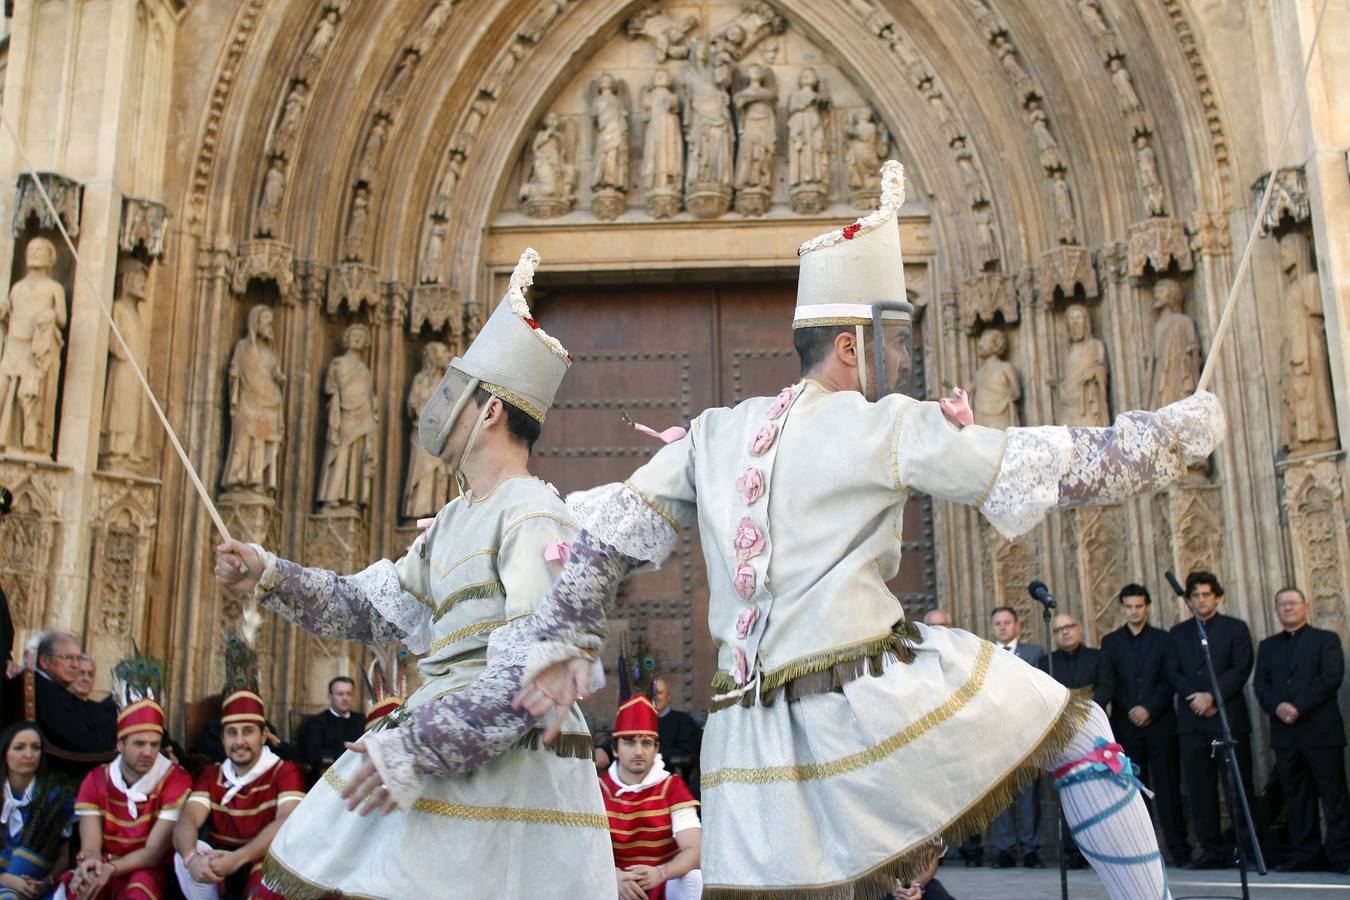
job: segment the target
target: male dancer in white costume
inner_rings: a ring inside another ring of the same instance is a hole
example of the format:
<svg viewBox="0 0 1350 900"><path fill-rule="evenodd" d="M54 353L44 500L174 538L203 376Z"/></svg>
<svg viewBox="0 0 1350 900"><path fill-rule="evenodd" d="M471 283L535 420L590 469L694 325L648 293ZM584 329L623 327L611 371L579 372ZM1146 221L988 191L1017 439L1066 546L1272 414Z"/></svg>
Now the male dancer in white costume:
<svg viewBox="0 0 1350 900"><path fill-rule="evenodd" d="M422 412L419 431L422 447L454 466L468 491L444 507L420 540L397 562L382 560L352 577L299 566L254 546L233 542L220 547L216 574L231 588L254 591L261 604L318 635L379 644L401 640L421 658L422 687L331 767L277 834L264 865L263 897L303 900L345 896L399 900L417 896L504 897L546 896L576 900L617 896L607 820L591 760L591 740L579 711L570 711L561 738L546 748L535 730L497 727L491 710L482 710L471 743L442 730L435 698L452 695L483 676L488 641L508 623L528 615L558 574L561 546L575 539L577 529L554 490L528 474L528 452L570 362L565 349L535 323L523 297L539 257L530 249L520 258L506 296L463 357L452 361L439 387ZM385 768L392 754L432 775L403 792L403 810L387 817L360 816L343 798L373 770L366 756ZM380 735L417 735L422 743L389 742ZM508 689L497 710L510 714Z"/></svg>

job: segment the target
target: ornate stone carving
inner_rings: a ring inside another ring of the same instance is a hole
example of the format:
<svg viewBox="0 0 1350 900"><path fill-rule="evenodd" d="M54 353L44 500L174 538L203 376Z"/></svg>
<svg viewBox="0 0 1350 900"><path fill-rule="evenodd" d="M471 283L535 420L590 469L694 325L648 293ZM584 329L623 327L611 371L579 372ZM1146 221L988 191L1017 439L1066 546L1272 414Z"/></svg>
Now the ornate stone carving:
<svg viewBox="0 0 1350 900"><path fill-rule="evenodd" d="M385 144L388 138L389 124L386 116L377 114L366 139L357 167L357 180L368 184L372 183L376 175Z"/></svg>
<svg viewBox="0 0 1350 900"><path fill-rule="evenodd" d="M1311 221L1311 207L1305 170L1301 167L1287 167L1278 170L1275 176L1276 180L1271 199L1260 224L1265 233L1285 225L1301 225ZM1271 174L1265 173L1252 184L1253 206L1257 205L1264 194Z"/></svg>
<svg viewBox="0 0 1350 900"><path fill-rule="evenodd" d="M438 0L414 35L410 43L410 49L414 50L418 55L424 57L431 48L437 36L452 14L457 0Z"/></svg>
<svg viewBox="0 0 1350 900"><path fill-rule="evenodd" d="M563 215L570 211L575 203L576 169L571 160L570 143L567 139L560 120L554 112L546 114L532 140L529 173L521 188L520 197L524 214L536 218L551 218Z"/></svg>
<svg viewBox="0 0 1350 900"><path fill-rule="evenodd" d="M405 100L412 81L413 73L420 59L416 51L406 50L402 58L395 69L376 104L377 112L389 118L393 118Z"/></svg>
<svg viewBox="0 0 1350 900"><path fill-rule="evenodd" d="M310 81L317 72L325 54L336 34L339 18L337 11L331 10L326 12L317 24L309 42L301 56L297 69L297 77L304 81Z"/></svg>
<svg viewBox="0 0 1350 900"><path fill-rule="evenodd" d="M309 564L341 573L352 573L363 567L368 560L368 529L364 518L353 514L335 515L320 513L309 518L306 534L306 559Z"/></svg>
<svg viewBox="0 0 1350 900"><path fill-rule="evenodd" d="M1192 251L1208 257L1221 256L1230 256L1232 249L1232 244L1228 216L1223 213L1197 212L1190 221L1190 229L1192 233L1191 247Z"/></svg>
<svg viewBox="0 0 1350 900"><path fill-rule="evenodd" d="M1182 0L1162 0L1193 76L1205 114L1215 161L1219 169L1217 181L1227 197L1227 185L1229 156L1225 126L1221 115L1216 91L1206 68L1204 55L1199 47L1187 16L1186 5Z"/></svg>
<svg viewBox="0 0 1350 900"><path fill-rule="evenodd" d="M667 218L676 214L681 207L684 175L684 148L679 97L674 93L672 75L663 69L657 71L643 101L643 115L645 130L643 140L642 177L647 213L655 218Z"/></svg>
<svg viewBox="0 0 1350 900"><path fill-rule="evenodd" d="M1347 513L1339 464L1335 460L1323 458L1290 463L1283 469L1283 500L1288 517L1296 583L1302 588L1313 607L1313 621L1317 626L1336 630L1344 638L1346 634L1345 585L1350 578L1350 539L1347 535Z"/></svg>
<svg viewBox="0 0 1350 900"><path fill-rule="evenodd" d="M364 305L374 310L380 307L383 296L377 268L357 263L344 263L333 267L328 270L325 310L329 314L335 316L344 305L354 315L359 315Z"/></svg>
<svg viewBox="0 0 1350 900"><path fill-rule="evenodd" d="M845 128L845 160L851 205L856 209L867 211L876 208L880 194L880 167L888 157L891 136L872 111L868 109L854 112Z"/></svg>
<svg viewBox="0 0 1350 900"><path fill-rule="evenodd" d="M36 177L50 198L57 215L72 238L79 237L82 188L80 183L57 173L39 172ZM23 172L18 177L14 212L12 226L13 235L18 238L25 228L30 216L36 217L38 229L56 229L57 224L37 188L30 173Z"/></svg>
<svg viewBox="0 0 1350 900"><path fill-rule="evenodd" d="M1156 154L1150 143L1149 135L1139 134L1134 138L1136 164L1146 213L1151 216L1161 216L1166 214L1165 193L1159 175Z"/></svg>
<svg viewBox="0 0 1350 900"><path fill-rule="evenodd" d="M1022 396L1021 378L1016 368L1004 358L1008 349L1006 336L1000 328L986 328L980 336L976 347L981 364L975 373L971 394L973 412L976 424L996 428L1006 428L1020 425L1017 405Z"/></svg>
<svg viewBox="0 0 1350 900"><path fill-rule="evenodd" d="M962 310L958 294L954 291L941 292L940 299L941 319L943 330L950 334L958 334L962 329Z"/></svg>
<svg viewBox="0 0 1350 900"><path fill-rule="evenodd" d="M1193 270L1193 261L1184 223L1176 219L1161 217L1155 217L1130 225L1128 229L1129 243L1128 271L1133 278L1142 277L1150 265L1156 274L1165 274L1174 261L1182 273Z"/></svg>
<svg viewBox="0 0 1350 900"><path fill-rule="evenodd" d="M658 60L673 59L688 59L691 50L690 39L698 25L698 17L687 15L677 20L667 14L658 2L650 2L628 19L624 26L625 34L631 39L639 39L650 43L656 50Z"/></svg>
<svg viewBox="0 0 1350 900"><path fill-rule="evenodd" d="M138 468L145 460L141 431L145 401L141 386L132 365L132 360L144 368L148 352L148 338L139 308L146 296L148 269L145 264L134 258L128 258L119 265L120 290L113 303L112 316L126 343L126 349L110 335L102 421L103 467L111 469Z"/></svg>
<svg viewBox="0 0 1350 900"><path fill-rule="evenodd" d="M1039 96L1040 92L1034 81L1022 65L1016 49L1010 41L1006 31L1000 31L993 36L991 43L996 56L1014 90L1019 105L1026 106L1032 98Z"/></svg>
<svg viewBox="0 0 1350 900"><path fill-rule="evenodd" d="M1133 136L1144 135L1152 133L1152 124L1134 87L1132 78L1122 58L1116 57L1109 60L1107 67L1110 80L1122 112L1126 117Z"/></svg>
<svg viewBox="0 0 1350 900"><path fill-rule="evenodd" d="M376 436L378 409L374 391L373 376L366 360L371 342L369 327L353 323L343 334L344 353L329 364L325 379L324 392L327 398L327 426L324 452L316 498L322 508L329 511L344 508L363 509L369 505L375 468Z"/></svg>
<svg viewBox="0 0 1350 900"><path fill-rule="evenodd" d="M975 223L977 262L982 268L996 267L1001 257L996 230L994 226L992 204L982 203L972 209L972 216ZM872 208L870 204L867 208Z"/></svg>
<svg viewBox="0 0 1350 900"><path fill-rule="evenodd" d="M771 73L762 66L752 64L746 68L747 85L734 96L739 131L734 182L736 211L745 215L758 216L768 212L772 198L777 138L777 94L765 83Z"/></svg>
<svg viewBox="0 0 1350 900"><path fill-rule="evenodd" d="M976 164L974 154L967 145L964 136L958 136L954 141L952 146L956 163L961 173L963 184L967 194L967 198L972 208L988 204L988 195L986 191L984 181Z"/></svg>
<svg viewBox="0 0 1350 900"><path fill-rule="evenodd" d="M269 281L275 284L283 301L289 304L298 301L298 287L296 283L292 247L288 244L273 240L254 240L241 243L235 257L231 288L234 294L242 296L251 280Z"/></svg>
<svg viewBox="0 0 1350 900"><path fill-rule="evenodd" d="M1201 349L1195 324L1191 318L1183 312L1184 294L1181 285L1173 279L1163 278L1153 287L1154 309L1160 312L1154 329L1151 356L1147 361L1147 372L1151 407L1156 409L1189 396L1194 392L1200 376Z"/></svg>
<svg viewBox="0 0 1350 900"><path fill-rule="evenodd" d="M269 162L269 167L265 176L256 216L255 235L262 237L273 237L279 232L280 222L285 196L287 183L286 164L284 158L276 157Z"/></svg>
<svg viewBox="0 0 1350 900"><path fill-rule="evenodd" d="M518 35L521 39L537 45L556 21L565 12L565 0L543 0L525 20L518 31Z"/></svg>
<svg viewBox="0 0 1350 900"><path fill-rule="evenodd" d="M1318 275L1313 269L1311 250L1307 237L1299 231L1290 231L1281 237L1279 251L1283 308L1281 320L1283 325L1280 379L1283 402L1281 410L1281 448L1293 454L1317 453L1333 449L1337 442L1337 428L1328 358L1323 308Z"/></svg>
<svg viewBox="0 0 1350 900"><path fill-rule="evenodd" d="M309 102L308 87L304 82L295 82L283 105L282 113L272 137L270 148L271 155L290 159L293 153L295 142L299 134Z"/></svg>
<svg viewBox="0 0 1350 900"><path fill-rule="evenodd" d="M1057 171L1051 175L1052 200L1056 219L1056 227L1059 241L1063 244L1077 244L1080 238L1072 193L1064 171Z"/></svg>
<svg viewBox="0 0 1350 900"><path fill-rule="evenodd" d="M0 300L0 337L4 338L0 352L0 450L11 453L46 456L52 453L56 427L56 407L68 310L65 287L51 276L57 260L55 245L44 237L32 237L24 248L26 273L10 290L7 300Z"/></svg>
<svg viewBox="0 0 1350 900"><path fill-rule="evenodd" d="M1185 573L1198 569L1219 572L1225 572L1223 548L1224 527L1218 512L1219 500L1216 486L1195 484L1184 481L1169 488L1166 493L1169 525L1172 542L1173 571Z"/></svg>
<svg viewBox="0 0 1350 900"><path fill-rule="evenodd" d="M1025 629L1029 629L1032 623L1032 602L1025 587L1039 574L1038 553L1034 536L1027 534L1010 542L996 534L991 534L989 543L993 574L993 606L1007 606L1013 609Z"/></svg>
<svg viewBox="0 0 1350 900"><path fill-rule="evenodd" d="M1091 251L1082 246L1061 246L1041 254L1037 262L1038 289L1042 299L1047 302L1051 301L1058 291L1066 299L1074 298L1077 287L1081 285L1085 297L1089 299L1097 298L1099 294L1098 281Z"/></svg>
<svg viewBox="0 0 1350 900"><path fill-rule="evenodd" d="M418 281L423 284L440 284L444 276L445 245L448 231L448 223L444 220L432 218L430 223L422 254L418 264Z"/></svg>
<svg viewBox="0 0 1350 900"><path fill-rule="evenodd" d="M369 192L367 188L361 187L355 190L343 240L343 261L360 261L365 258L367 249L366 243L369 220Z"/></svg>
<svg viewBox="0 0 1350 900"><path fill-rule="evenodd" d="M126 254L131 254L139 247L143 248L148 257L155 260L162 260L164 256L169 222L173 215L164 204L143 198L124 196L122 218L119 237L119 249Z"/></svg>
<svg viewBox="0 0 1350 900"><path fill-rule="evenodd" d="M501 54L489 72L487 79L480 85L479 92L482 97L494 100L499 99L504 89L511 79L515 70L520 62L528 53L530 48L529 44L518 40L509 45L506 51Z"/></svg>
<svg viewBox="0 0 1350 900"><path fill-rule="evenodd" d="M1046 173L1063 170L1067 167L1057 142L1049 128L1047 115L1038 100L1032 100L1028 105L1027 113L1035 143L1038 149L1039 160Z"/></svg>
<svg viewBox="0 0 1350 900"><path fill-rule="evenodd" d="M279 483L279 458L285 431L282 390L286 379L274 350L273 312L269 307L259 304L250 309L247 319L247 333L233 348L228 374L229 394L230 436L221 483L222 487L241 500L274 497Z"/></svg>
<svg viewBox="0 0 1350 900"><path fill-rule="evenodd" d="M1075 534L1079 589L1090 625L1085 641L1099 642L1101 637L1118 626L1120 622L1119 605L1116 601L1117 592L1129 579L1126 564L1127 535L1120 506L1082 508L1074 511Z"/></svg>
<svg viewBox="0 0 1350 900"><path fill-rule="evenodd" d="M408 325L410 334L418 334L424 325L429 325L433 331L440 332L449 324L452 334L457 338L462 332L462 311L449 287L440 285L422 285L412 289L411 310Z"/></svg>
<svg viewBox="0 0 1350 900"><path fill-rule="evenodd" d="M710 36L710 44L714 55L726 53L731 59L739 61L765 38L771 35L781 34L787 29L787 20L776 12L766 0L745 0L740 15L714 30Z"/></svg>
<svg viewBox="0 0 1350 900"><path fill-rule="evenodd" d="M411 421L411 430L409 440L410 454L401 510L405 520L435 515L452 497L455 486L447 464L427 452L421 445L418 432L418 424L421 410L436 389L452 357L450 349L444 343L432 342L424 347L422 353L422 368L414 377L406 402L406 410Z"/></svg>
<svg viewBox="0 0 1350 900"><path fill-rule="evenodd" d="M707 45L696 44L692 62L685 72L687 152L685 202L688 209L698 218L714 218L726 212L731 203L733 167L733 128L728 89L731 85L732 69L728 58L710 59Z"/></svg>
<svg viewBox="0 0 1350 900"><path fill-rule="evenodd" d="M829 150L827 128L827 115L831 102L814 70L808 67L800 73L797 89L789 95L787 106L788 122L788 181L792 208L800 214L813 215L824 209L829 199Z"/></svg>
<svg viewBox="0 0 1350 900"><path fill-rule="evenodd" d="M0 483L12 489L13 501L10 514L0 519L0 545L6 549L0 556L0 572L16 630L41 628L47 621L48 580L55 567L55 547L61 518L59 512L65 473L50 464L30 463L0 460Z"/></svg>
<svg viewBox="0 0 1350 900"><path fill-rule="evenodd" d="M631 151L629 137L629 117L626 99L626 87L606 72L599 77L596 87L596 95L591 105L591 113L595 130L595 146L592 182L592 212L600 220L611 220L618 217L626 207Z"/></svg>
<svg viewBox="0 0 1350 900"><path fill-rule="evenodd" d="M1017 322L1019 317L1018 306L1011 279L1006 276L990 273L973 276L962 283L960 294L961 322L967 332L973 334L981 323L992 324L1001 316L1002 321L1009 324Z"/></svg>
<svg viewBox="0 0 1350 900"><path fill-rule="evenodd" d="M1078 0L1077 6L1081 19L1094 39L1104 62L1123 55L1119 41L1105 20L1097 0Z"/></svg>
<svg viewBox="0 0 1350 900"><path fill-rule="evenodd" d="M1107 427L1112 423L1108 395L1109 378L1105 343L1093 336L1091 320L1087 308L1078 303L1067 307L1065 317L1070 343L1063 376L1059 381L1063 411L1063 423L1070 426Z"/></svg>
<svg viewBox="0 0 1350 900"><path fill-rule="evenodd" d="M96 477L95 512L93 523L88 621L95 633L118 636L131 635L140 623L133 618L136 611L144 605L150 550L154 544L156 485L137 479L122 479L100 475Z"/></svg>

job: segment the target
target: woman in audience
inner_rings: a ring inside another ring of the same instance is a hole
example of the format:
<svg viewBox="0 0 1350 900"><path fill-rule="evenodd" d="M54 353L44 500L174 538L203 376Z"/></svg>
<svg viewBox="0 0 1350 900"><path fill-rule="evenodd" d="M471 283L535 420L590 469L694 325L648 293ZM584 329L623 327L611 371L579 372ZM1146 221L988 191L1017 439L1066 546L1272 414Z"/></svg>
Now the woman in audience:
<svg viewBox="0 0 1350 900"><path fill-rule="evenodd" d="M0 846L0 900L35 900L48 896L52 889L54 873L62 872L69 865L69 839L73 814L74 792L48 775L41 732L34 721L19 721L0 734L0 791L3 797L0 824L3 840Z"/></svg>

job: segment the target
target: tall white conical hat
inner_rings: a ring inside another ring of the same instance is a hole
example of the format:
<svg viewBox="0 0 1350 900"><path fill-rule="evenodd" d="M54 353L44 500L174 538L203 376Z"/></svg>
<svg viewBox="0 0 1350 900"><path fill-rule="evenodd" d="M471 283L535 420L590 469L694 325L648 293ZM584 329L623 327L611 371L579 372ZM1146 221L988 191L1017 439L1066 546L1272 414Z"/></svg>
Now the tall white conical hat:
<svg viewBox="0 0 1350 900"><path fill-rule="evenodd" d="M542 329L532 315L525 297L525 290L531 285L540 257L534 249L527 248L522 254L511 276L506 293L463 356L452 360L440 384L422 410L419 423L419 434L422 445L430 453L439 456L462 406L461 396L480 386L542 423L553 402L558 388L571 363L571 358L561 343Z"/></svg>
<svg viewBox="0 0 1350 900"><path fill-rule="evenodd" d="M904 169L898 161L890 160L883 165L881 172L881 195L879 208L850 225L818 236L801 245L798 250L800 261L797 303L794 318L794 328L839 325L867 325L873 322L873 304L907 301L899 229L898 212L904 201ZM910 315L897 310L885 310L881 317L886 321L907 321Z"/></svg>

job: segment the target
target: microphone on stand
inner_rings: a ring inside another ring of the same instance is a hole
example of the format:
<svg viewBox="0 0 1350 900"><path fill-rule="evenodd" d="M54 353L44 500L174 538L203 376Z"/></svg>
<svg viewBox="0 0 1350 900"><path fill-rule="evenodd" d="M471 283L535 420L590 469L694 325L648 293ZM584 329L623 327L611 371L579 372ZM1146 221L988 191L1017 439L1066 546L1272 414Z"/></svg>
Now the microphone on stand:
<svg viewBox="0 0 1350 900"><path fill-rule="evenodd" d="M1055 609L1057 605L1056 601L1049 591L1045 583L1039 580L1034 580L1028 586L1028 591L1031 597L1048 609Z"/></svg>

